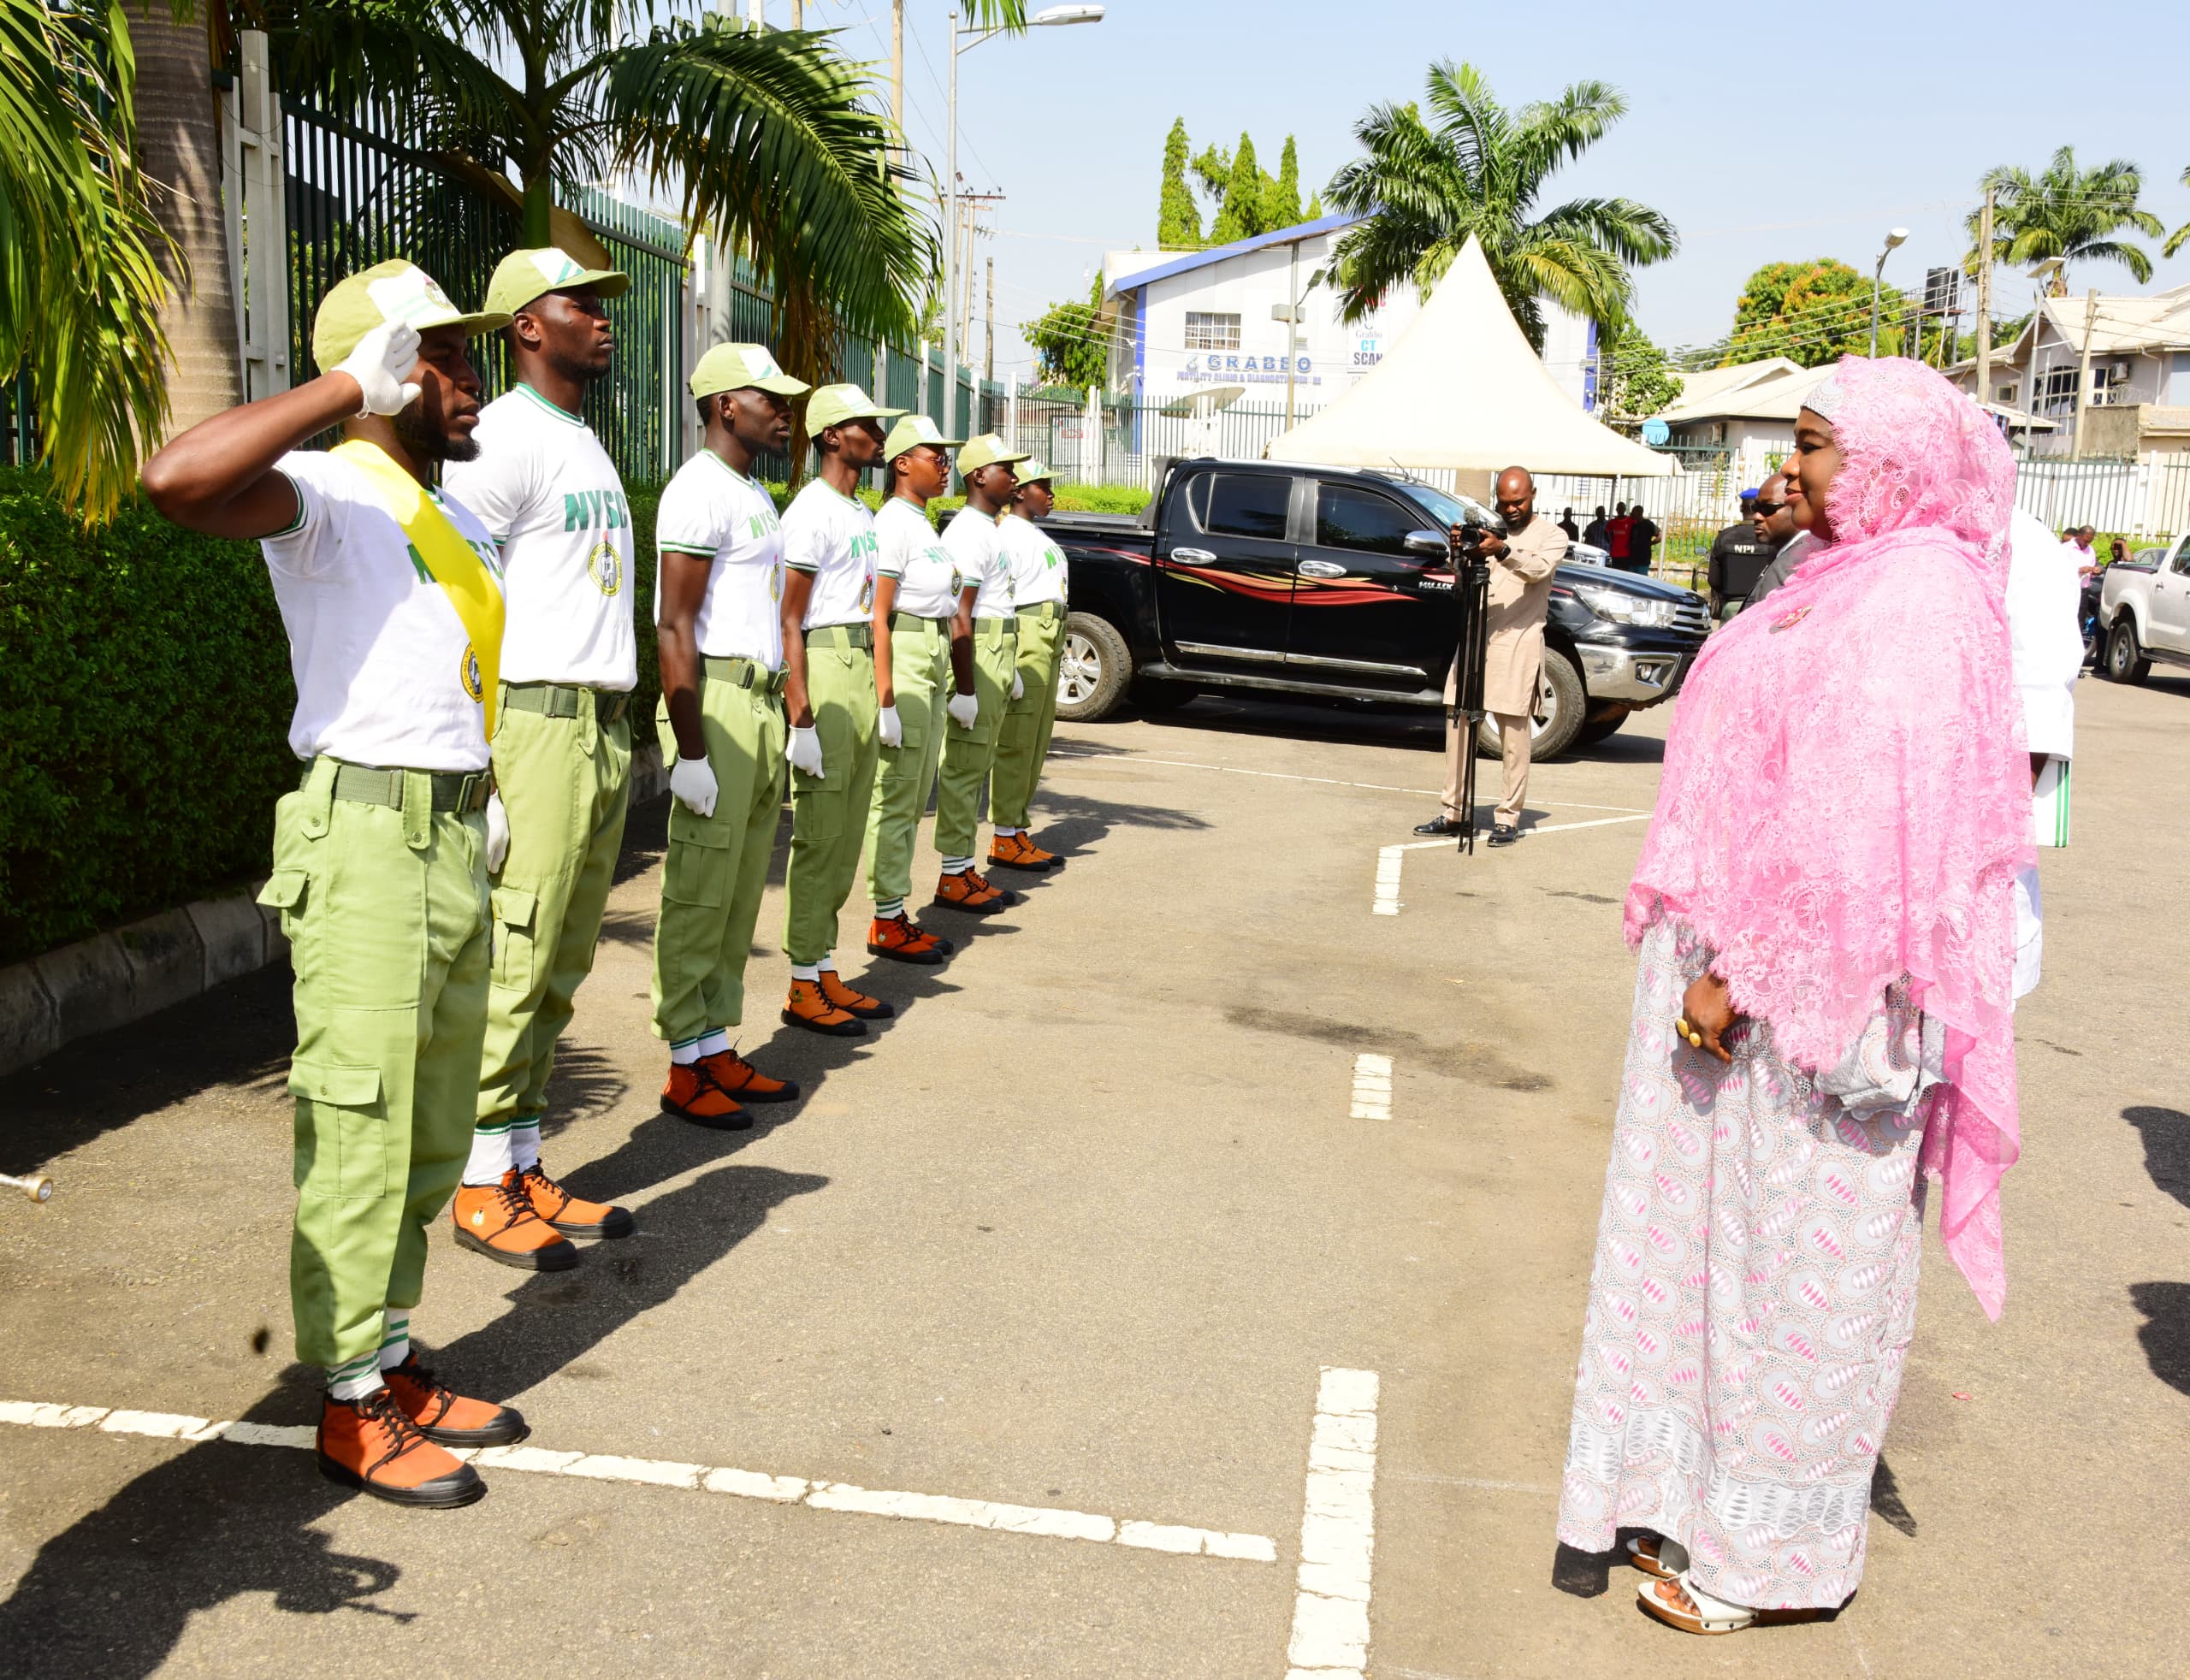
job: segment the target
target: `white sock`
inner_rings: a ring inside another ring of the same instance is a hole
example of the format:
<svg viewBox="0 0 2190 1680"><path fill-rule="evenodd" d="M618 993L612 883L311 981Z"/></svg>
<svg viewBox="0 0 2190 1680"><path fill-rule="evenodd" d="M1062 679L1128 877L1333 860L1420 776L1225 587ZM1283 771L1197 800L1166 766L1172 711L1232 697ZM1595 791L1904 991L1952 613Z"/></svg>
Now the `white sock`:
<svg viewBox="0 0 2190 1680"><path fill-rule="evenodd" d="M697 1049L699 1056L701 1060L729 1051L731 1041L725 1029L717 1028L704 1035L698 1043Z"/></svg>
<svg viewBox="0 0 2190 1680"><path fill-rule="evenodd" d="M466 1186L481 1186L498 1184L513 1164L512 1133L516 1122L513 1118L476 1123L470 1155L460 1182Z"/></svg>
<svg viewBox="0 0 2190 1680"><path fill-rule="evenodd" d="M689 1066L695 1064L700 1060L701 1038L697 1038L688 1040L672 1043L672 1064L678 1066Z"/></svg>
<svg viewBox="0 0 2190 1680"><path fill-rule="evenodd" d="M818 983L820 972L820 964L802 964L793 962L790 967L792 980Z"/></svg>
<svg viewBox="0 0 2190 1680"><path fill-rule="evenodd" d="M521 1173L536 1167L540 1160L541 1146L540 1115L519 1116L513 1123L509 1133L512 1165Z"/></svg>
<svg viewBox="0 0 2190 1680"><path fill-rule="evenodd" d="M832 952L822 956L816 966L818 970L832 973L838 972Z"/></svg>
<svg viewBox="0 0 2190 1680"><path fill-rule="evenodd" d="M1021 832L1019 828L998 826L994 829L994 837L998 839L1015 837Z"/></svg>
<svg viewBox="0 0 2190 1680"><path fill-rule="evenodd" d="M959 857L945 857L942 862L942 873L946 875L962 874L972 868L974 860L970 856Z"/></svg>
<svg viewBox="0 0 2190 1680"><path fill-rule="evenodd" d="M875 911L876 920L887 920L897 919L904 914L905 900L901 896L877 902Z"/></svg>
<svg viewBox="0 0 2190 1680"><path fill-rule="evenodd" d="M409 1322L408 1310L400 1312L391 1310L387 1313L382 1344L378 1358L378 1369L382 1372L400 1367L410 1352Z"/></svg>
<svg viewBox="0 0 2190 1680"><path fill-rule="evenodd" d="M328 1393L336 1401L352 1402L364 1398L385 1386L382 1378L376 1353L369 1353L339 1367L328 1369Z"/></svg>

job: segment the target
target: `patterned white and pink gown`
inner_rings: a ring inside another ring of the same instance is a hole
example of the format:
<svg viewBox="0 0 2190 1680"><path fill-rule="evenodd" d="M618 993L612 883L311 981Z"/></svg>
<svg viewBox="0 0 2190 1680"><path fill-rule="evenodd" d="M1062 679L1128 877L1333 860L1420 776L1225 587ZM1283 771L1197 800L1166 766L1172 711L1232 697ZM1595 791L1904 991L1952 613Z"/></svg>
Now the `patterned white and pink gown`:
<svg viewBox="0 0 2190 1680"><path fill-rule="evenodd" d="M1675 1035L1684 991L1707 969L1711 954L1682 921L1662 914L1642 939L1631 1030L1589 1298L1558 1528L1560 1541L1587 1552L1611 1550L1619 1527L1644 1528L1684 1545L1702 1589L1728 1602L1760 1609L1833 1608L1854 1593L1862 1570L1872 1480L1914 1328L1924 1199L1917 1153L1939 1065L1940 1036L1895 985L1844 1061L1827 1075L1803 1074L1779 1057L1765 1022L1737 1028L1726 1067Z"/></svg>

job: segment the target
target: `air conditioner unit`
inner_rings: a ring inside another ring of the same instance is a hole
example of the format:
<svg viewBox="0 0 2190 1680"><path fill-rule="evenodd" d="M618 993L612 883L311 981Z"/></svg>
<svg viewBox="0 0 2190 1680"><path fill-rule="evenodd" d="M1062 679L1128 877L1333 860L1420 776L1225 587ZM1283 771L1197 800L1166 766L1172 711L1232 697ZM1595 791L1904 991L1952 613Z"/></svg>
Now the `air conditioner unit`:
<svg viewBox="0 0 2190 1680"><path fill-rule="evenodd" d="M2110 379L2117 382L2127 381L2131 376L2132 364L2128 359L2119 359L2109 364L2108 371Z"/></svg>

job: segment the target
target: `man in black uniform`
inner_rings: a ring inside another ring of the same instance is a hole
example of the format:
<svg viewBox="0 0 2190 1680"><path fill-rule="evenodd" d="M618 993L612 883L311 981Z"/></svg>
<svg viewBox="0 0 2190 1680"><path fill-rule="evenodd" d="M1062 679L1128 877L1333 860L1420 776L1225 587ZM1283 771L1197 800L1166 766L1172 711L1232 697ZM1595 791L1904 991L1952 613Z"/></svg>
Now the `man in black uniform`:
<svg viewBox="0 0 2190 1680"><path fill-rule="evenodd" d="M1755 590L1759 578L1793 533L1791 516L1785 511L1783 479L1776 473L1752 494L1749 518L1722 529L1715 537L1709 554L1708 573L1710 603L1714 619L1723 622L1737 614Z"/></svg>

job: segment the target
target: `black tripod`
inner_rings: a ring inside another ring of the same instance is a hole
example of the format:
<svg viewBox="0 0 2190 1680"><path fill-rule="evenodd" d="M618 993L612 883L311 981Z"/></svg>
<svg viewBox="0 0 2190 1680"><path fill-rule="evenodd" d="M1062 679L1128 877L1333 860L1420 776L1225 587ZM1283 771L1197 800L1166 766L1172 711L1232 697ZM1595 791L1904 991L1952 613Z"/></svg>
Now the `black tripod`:
<svg viewBox="0 0 2190 1680"><path fill-rule="evenodd" d="M1454 545L1455 595L1459 614L1459 634L1456 650L1453 703L1448 712L1448 722L1457 730L1464 728L1460 746L1457 850L1472 855L1476 834L1475 786L1477 740L1484 715L1483 693L1487 648L1487 598L1490 565L1473 545Z"/></svg>

